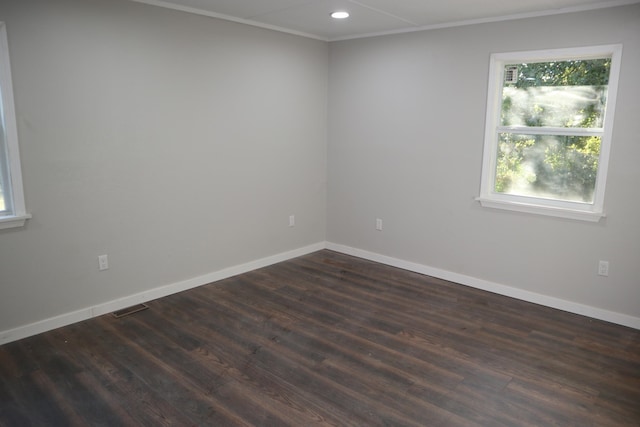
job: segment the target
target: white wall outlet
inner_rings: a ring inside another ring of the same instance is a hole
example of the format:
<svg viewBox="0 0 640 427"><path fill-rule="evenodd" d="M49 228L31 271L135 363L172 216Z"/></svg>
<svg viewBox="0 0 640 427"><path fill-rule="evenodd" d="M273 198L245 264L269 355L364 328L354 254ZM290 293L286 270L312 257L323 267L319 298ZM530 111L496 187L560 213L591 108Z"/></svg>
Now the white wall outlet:
<svg viewBox="0 0 640 427"><path fill-rule="evenodd" d="M609 274L609 263L608 261L600 260L598 266L598 275L601 276L608 276Z"/></svg>
<svg viewBox="0 0 640 427"><path fill-rule="evenodd" d="M382 231L383 227L383 224L382 219L378 218L376 220L376 230L381 231Z"/></svg>
<svg viewBox="0 0 640 427"><path fill-rule="evenodd" d="M295 215L290 215L289 218L289 227L294 227L295 225Z"/></svg>
<svg viewBox="0 0 640 427"><path fill-rule="evenodd" d="M105 255L102 255L98 256L98 262L99 270L102 271L106 270L109 268L108 261L108 257L105 253Z"/></svg>

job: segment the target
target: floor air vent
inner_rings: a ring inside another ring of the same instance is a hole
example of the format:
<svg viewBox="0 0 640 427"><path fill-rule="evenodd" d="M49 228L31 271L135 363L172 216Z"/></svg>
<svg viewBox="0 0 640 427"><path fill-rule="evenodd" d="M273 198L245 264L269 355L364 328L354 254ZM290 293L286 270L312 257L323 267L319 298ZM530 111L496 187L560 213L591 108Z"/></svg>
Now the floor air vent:
<svg viewBox="0 0 640 427"><path fill-rule="evenodd" d="M113 312L112 315L117 318L120 318L126 316L145 310L149 308L146 304L139 304L129 307Z"/></svg>

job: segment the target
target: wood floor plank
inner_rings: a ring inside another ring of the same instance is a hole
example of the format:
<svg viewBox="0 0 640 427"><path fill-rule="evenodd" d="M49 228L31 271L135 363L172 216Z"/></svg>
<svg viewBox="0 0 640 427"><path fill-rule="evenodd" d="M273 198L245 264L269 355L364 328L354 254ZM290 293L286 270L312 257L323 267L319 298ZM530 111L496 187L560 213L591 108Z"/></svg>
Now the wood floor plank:
<svg viewBox="0 0 640 427"><path fill-rule="evenodd" d="M194 425L193 421L184 415L174 400L167 399L152 388L145 378L138 375L126 361L123 355L130 345L118 335L109 333L100 322L90 321L73 331L75 326L52 331L51 335L58 339L60 346L64 342L71 358L83 359L84 365L84 381L88 383L88 377L93 377L94 387L91 388L86 400L89 404L100 396L118 415L125 411L128 416L122 419L120 425L151 425L155 426L172 425ZM102 320L111 321L107 316ZM130 418L132 422L127 422L126 418Z"/></svg>
<svg viewBox="0 0 640 427"><path fill-rule="evenodd" d="M502 426L578 426L583 427L640 426L640 331L520 301L337 253L324 250L147 303L150 309L117 319L106 315L0 347L0 426L56 425L191 426Z"/></svg>
<svg viewBox="0 0 640 427"><path fill-rule="evenodd" d="M340 419L334 416L335 408L330 412L323 407L316 404L314 395L310 395L303 390L293 386L284 379L271 374L272 366L261 369L254 361L245 360L257 354L257 347L249 348L238 347L234 341L236 335L236 331L229 331L219 323L215 323L215 332L213 327L207 333L210 339L210 343L206 349L202 348L197 349L197 354L206 354L205 361L209 355L215 355L215 359L210 361L217 365L224 366L223 370L231 377L235 378L238 383L246 382L252 387L242 393L245 397L252 393L252 389L262 390L273 399L283 402L294 407L298 411L307 413L309 418L315 420L314 424L344 425L344 418ZM255 338L251 343L268 344L274 340L272 336L270 340ZM274 414L269 413L264 416L272 424L277 421ZM161 330L165 331L180 328L179 324ZM273 402L268 400L269 406L273 406ZM213 347L213 343L222 345ZM344 412L343 417L349 415ZM234 403L232 398L230 404Z"/></svg>

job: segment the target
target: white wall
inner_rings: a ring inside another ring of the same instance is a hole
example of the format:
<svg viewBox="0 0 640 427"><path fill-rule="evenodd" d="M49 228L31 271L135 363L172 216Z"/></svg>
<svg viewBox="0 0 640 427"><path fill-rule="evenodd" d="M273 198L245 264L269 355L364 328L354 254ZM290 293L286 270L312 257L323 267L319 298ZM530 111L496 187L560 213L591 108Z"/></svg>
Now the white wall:
<svg viewBox="0 0 640 427"><path fill-rule="evenodd" d="M328 242L464 276L485 283L515 288L519 293L540 295L614 313L640 318L640 183L638 118L640 113L640 5L587 12L339 42L330 44L329 148L328 153ZM605 206L607 218L596 224L481 208L474 199L479 193L489 61L490 53L617 43L624 45ZM609 278L596 276L598 259L611 261ZM375 218L383 219L384 231L375 231Z"/></svg>
<svg viewBox="0 0 640 427"><path fill-rule="evenodd" d="M33 216L24 228L0 231L0 332L217 271L325 241L328 50L327 43L122 0L3 0L0 4L0 20L7 24L27 207ZM109 254L110 270L98 272L97 255ZM288 228L288 215L296 214L296 227Z"/></svg>

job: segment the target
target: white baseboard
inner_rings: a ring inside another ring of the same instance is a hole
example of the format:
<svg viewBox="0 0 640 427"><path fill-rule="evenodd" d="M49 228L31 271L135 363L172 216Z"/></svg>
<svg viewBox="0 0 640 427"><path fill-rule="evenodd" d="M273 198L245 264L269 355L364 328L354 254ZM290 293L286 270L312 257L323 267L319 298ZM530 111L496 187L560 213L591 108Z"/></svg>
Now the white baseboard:
<svg viewBox="0 0 640 427"><path fill-rule="evenodd" d="M326 249L361 258L391 266L426 275L453 282L475 288L557 309L564 311L614 323L640 330L640 318L577 303L508 286L436 268L346 246L327 242Z"/></svg>
<svg viewBox="0 0 640 427"><path fill-rule="evenodd" d="M0 345L4 344L125 308L214 282L324 249L327 249L434 277L502 295L593 318L606 321L640 330L640 318L585 305L516 288L436 268L330 242L320 242L315 244L227 268L201 276L149 290L122 298L18 327L10 330L0 331Z"/></svg>
<svg viewBox="0 0 640 427"><path fill-rule="evenodd" d="M115 300L25 325L10 330L0 331L0 345L4 344L98 316L116 311L125 308L214 282L300 256L320 250L325 248L325 242L320 242L315 244L260 259L243 264L227 268L183 281L163 286Z"/></svg>

